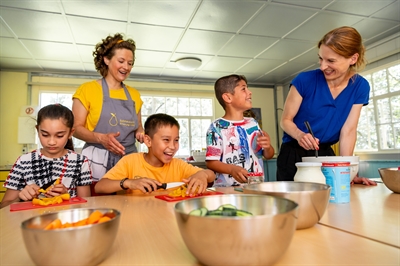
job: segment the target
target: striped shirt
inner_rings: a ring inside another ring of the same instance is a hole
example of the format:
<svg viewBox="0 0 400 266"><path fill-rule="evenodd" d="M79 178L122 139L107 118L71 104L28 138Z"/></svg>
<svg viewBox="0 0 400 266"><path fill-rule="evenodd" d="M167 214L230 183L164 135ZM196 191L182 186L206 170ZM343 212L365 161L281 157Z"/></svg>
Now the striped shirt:
<svg viewBox="0 0 400 266"><path fill-rule="evenodd" d="M67 154L59 158L49 158L40 153L40 149L38 149L20 156L13 166L4 184L5 188L16 190L22 190L26 185L35 184L41 187L48 183L60 178L60 183L66 187L71 197L77 197L77 186L86 186L92 184L92 178L87 157L70 150L69 149Z"/></svg>

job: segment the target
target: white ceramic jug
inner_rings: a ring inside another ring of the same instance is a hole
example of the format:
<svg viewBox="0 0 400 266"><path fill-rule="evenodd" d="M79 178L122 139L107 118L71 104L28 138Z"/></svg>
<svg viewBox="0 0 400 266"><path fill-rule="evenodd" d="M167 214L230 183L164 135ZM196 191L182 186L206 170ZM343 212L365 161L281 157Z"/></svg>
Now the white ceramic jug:
<svg viewBox="0 0 400 266"><path fill-rule="evenodd" d="M294 181L299 182L310 182L317 183L326 184L326 179L321 169L322 163L314 162L298 162L295 164L297 168L297 171L294 177Z"/></svg>

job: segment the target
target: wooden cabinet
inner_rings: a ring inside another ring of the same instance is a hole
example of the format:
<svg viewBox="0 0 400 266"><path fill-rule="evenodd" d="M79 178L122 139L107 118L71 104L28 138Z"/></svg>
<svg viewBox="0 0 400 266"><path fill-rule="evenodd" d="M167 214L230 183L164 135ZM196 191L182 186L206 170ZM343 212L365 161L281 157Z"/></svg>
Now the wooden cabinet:
<svg viewBox="0 0 400 266"><path fill-rule="evenodd" d="M9 170L0 170L0 202L3 198L4 194L6 190L7 189L3 187L3 185L9 173Z"/></svg>

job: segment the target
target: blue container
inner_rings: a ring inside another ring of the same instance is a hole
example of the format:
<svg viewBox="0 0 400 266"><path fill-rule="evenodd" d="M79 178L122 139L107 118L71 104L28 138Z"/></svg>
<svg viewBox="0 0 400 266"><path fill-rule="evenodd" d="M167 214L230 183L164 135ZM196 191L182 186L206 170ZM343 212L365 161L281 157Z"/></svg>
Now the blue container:
<svg viewBox="0 0 400 266"><path fill-rule="evenodd" d="M321 169L326 179L326 184L331 185L330 199L330 203L350 203L350 162L323 162Z"/></svg>

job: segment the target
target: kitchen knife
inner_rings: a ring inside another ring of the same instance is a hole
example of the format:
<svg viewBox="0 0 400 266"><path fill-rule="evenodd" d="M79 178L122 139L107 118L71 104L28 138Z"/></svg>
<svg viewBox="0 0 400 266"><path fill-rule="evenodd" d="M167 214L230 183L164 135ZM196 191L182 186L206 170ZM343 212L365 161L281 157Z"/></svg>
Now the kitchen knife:
<svg viewBox="0 0 400 266"><path fill-rule="evenodd" d="M162 185L157 185L157 189L162 189L160 188L167 189L168 189L181 186L185 184L184 182L172 182L168 183L162 183ZM148 190L145 186L145 189L148 193Z"/></svg>
<svg viewBox="0 0 400 266"><path fill-rule="evenodd" d="M54 179L56 180L53 180L47 183L40 188L44 190L45 190L55 183L55 181L58 179Z"/></svg>

